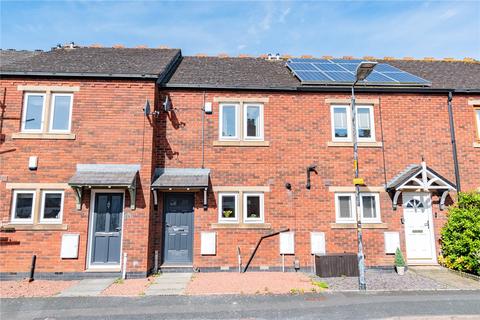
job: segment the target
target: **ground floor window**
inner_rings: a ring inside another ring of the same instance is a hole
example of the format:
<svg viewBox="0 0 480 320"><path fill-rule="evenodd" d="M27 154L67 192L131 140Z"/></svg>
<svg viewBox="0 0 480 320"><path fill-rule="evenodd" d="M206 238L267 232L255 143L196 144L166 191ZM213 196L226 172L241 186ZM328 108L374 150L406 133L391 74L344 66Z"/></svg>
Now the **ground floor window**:
<svg viewBox="0 0 480 320"><path fill-rule="evenodd" d="M36 189L18 189L13 190L12 203L11 222L19 224L33 224L37 222L43 224L61 224L63 215L64 194L64 190Z"/></svg>
<svg viewBox="0 0 480 320"><path fill-rule="evenodd" d="M232 223L238 222L238 193L219 193L219 222L228 222Z"/></svg>
<svg viewBox="0 0 480 320"><path fill-rule="evenodd" d="M355 199L355 193L335 193L336 222L341 223L351 223L356 222L355 209L356 204ZM380 215L379 194L371 193L360 193L360 202L361 216L362 222L369 223L377 223L381 222Z"/></svg>
<svg viewBox="0 0 480 320"><path fill-rule="evenodd" d="M264 221L263 206L264 208L263 201L263 193L244 193L244 223L261 223Z"/></svg>
<svg viewBox="0 0 480 320"><path fill-rule="evenodd" d="M33 223L33 212L35 200L35 191L31 190L15 190L13 194L12 213L11 221L15 223Z"/></svg>

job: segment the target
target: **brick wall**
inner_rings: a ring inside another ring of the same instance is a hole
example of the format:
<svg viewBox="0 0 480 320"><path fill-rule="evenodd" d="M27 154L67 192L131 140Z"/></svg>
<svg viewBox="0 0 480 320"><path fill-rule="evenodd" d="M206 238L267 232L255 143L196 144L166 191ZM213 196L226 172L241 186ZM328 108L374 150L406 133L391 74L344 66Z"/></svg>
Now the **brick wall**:
<svg viewBox="0 0 480 320"><path fill-rule="evenodd" d="M349 95L321 93L285 93L208 91L205 95L206 102L213 102L213 114L205 116L205 167L211 169L211 186L270 186L271 191L265 194L265 222L271 224L272 230L217 230L217 254L213 256L200 256L200 231L212 230L211 225L217 222L217 194L210 192L208 211L201 208L202 195L198 192L195 216L194 264L201 267L236 266L236 247L241 247L243 262L247 260L260 236L284 228L289 228L296 232L296 254L302 266L310 265L310 231L326 232L327 252L356 252L356 229L332 229L330 224L335 222L334 194L328 190L329 186L350 186L353 177L352 160L352 147L338 147L326 146L331 139L330 108L325 99L349 99ZM362 147L359 152L360 173L369 186L381 187L409 164L419 164L424 156L428 166L455 183L448 119L447 96L430 94L359 94L356 99L378 99L379 103L374 105L376 140L384 143L384 148ZM201 108L204 97L202 92L196 91L177 90L169 92L175 110L167 117L163 114L157 121L156 146L156 163L158 167L200 167L202 156L201 123ZM213 141L218 140L218 104L213 97L268 98L264 111L265 127L265 140L270 142L270 147L225 147L213 146ZM474 96L454 96L454 108L460 167L463 190L473 190L480 186L480 149L474 148L475 130L473 109L466 101ZM387 265L392 263L394 257L384 254L384 231L399 231L404 251L404 232L401 220L403 208L393 211L391 197L383 191L380 195L382 221L389 229L365 229L364 234L366 260L368 265ZM281 265L278 245L278 236L265 240L251 265ZM433 201L436 247L438 252L439 231L445 220L445 212L439 210L438 199L435 195ZM318 175L312 174L312 190L306 190L306 168L311 164L317 164ZM290 267L294 257L287 257L286 262ZM291 191L284 187L286 182L292 183ZM161 239L157 238L155 243L161 249ZM161 234L161 225L158 223L156 233Z"/></svg>
<svg viewBox="0 0 480 320"><path fill-rule="evenodd" d="M123 249L128 255L128 272L145 272L147 268L147 255L149 243L148 233L150 214L150 197L149 186L151 182L152 127L143 114L142 108L147 98L153 103L155 102L155 83L146 81L96 80L17 79L13 78L2 78L0 82L3 102L6 106L2 132L5 136L5 142L0 145L0 219L4 224L10 221L12 191L6 189L6 183L66 183L75 172L77 163L120 164L142 164L137 182L138 186L136 204L137 208L133 212L129 207L130 199L126 191L125 216L123 230ZM68 227L67 231L17 231L13 233L0 233L2 244L0 248L0 272L28 272L32 255L37 254L37 271L42 272L62 271L67 272L80 272L86 269L87 234L90 209L90 191L84 191L82 211L76 211L74 193L71 188L66 188L65 195L63 221ZM74 93L72 121L72 133L76 134L76 140L34 140L12 139L12 133L20 132L23 92L16 89L18 85L49 86L79 86L80 90ZM61 237L63 233L80 233L79 259L60 259ZM32 172L28 168L28 158L32 155L38 156L38 170Z"/></svg>

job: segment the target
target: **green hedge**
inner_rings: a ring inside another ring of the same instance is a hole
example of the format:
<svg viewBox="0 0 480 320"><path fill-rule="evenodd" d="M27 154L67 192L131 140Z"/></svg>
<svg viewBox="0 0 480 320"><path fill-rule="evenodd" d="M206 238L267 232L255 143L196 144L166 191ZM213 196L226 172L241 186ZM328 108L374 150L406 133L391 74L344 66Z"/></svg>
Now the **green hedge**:
<svg viewBox="0 0 480 320"><path fill-rule="evenodd" d="M460 193L458 196L458 202L453 206L449 208L448 215L448 220L442 230L441 236L442 244L442 253L441 262L448 268L480 275L480 194L472 192L470 193Z"/></svg>

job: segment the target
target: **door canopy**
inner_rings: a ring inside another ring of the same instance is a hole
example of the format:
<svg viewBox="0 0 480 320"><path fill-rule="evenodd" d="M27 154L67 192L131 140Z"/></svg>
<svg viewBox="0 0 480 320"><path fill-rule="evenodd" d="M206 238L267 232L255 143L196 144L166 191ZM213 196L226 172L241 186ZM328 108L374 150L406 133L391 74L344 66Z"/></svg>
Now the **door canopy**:
<svg viewBox="0 0 480 320"><path fill-rule="evenodd" d="M393 202L393 209L396 210L399 196L403 191L416 192L414 191L429 192L437 192L442 194L440 201L440 210L444 210L445 206L445 200L449 192L456 189L455 185L427 166L424 161L420 164L413 164L409 166L395 177L388 183L386 188L388 192L394 193Z"/></svg>

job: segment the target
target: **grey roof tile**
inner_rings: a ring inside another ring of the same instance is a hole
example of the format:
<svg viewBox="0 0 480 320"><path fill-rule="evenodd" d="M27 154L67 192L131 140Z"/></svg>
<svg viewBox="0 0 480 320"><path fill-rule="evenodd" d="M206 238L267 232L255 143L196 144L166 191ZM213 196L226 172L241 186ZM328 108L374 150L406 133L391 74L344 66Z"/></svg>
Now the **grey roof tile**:
<svg viewBox="0 0 480 320"><path fill-rule="evenodd" d="M284 88L289 89L296 88L300 83L289 71L285 65L285 61L270 61L260 58L233 58L211 57L193 57L185 56L182 60L175 72L168 82L166 86L203 86L225 88L229 87L232 88L240 87L245 88L274 88L279 89Z"/></svg>
<svg viewBox="0 0 480 320"><path fill-rule="evenodd" d="M399 173L388 182L386 186L387 190L392 189L396 187L404 182L408 179L415 173L421 169L421 165L417 164L409 164L404 170Z"/></svg>
<svg viewBox="0 0 480 320"><path fill-rule="evenodd" d="M181 56L180 50L176 49L121 48L103 48L81 47L72 49L65 48L52 50L34 55L32 57L7 64L1 67L1 74L8 74L14 73L25 74L41 74L46 73L67 74L80 74L83 76L95 76L99 75L108 76L123 76L156 78L162 75L167 71L177 57Z"/></svg>
<svg viewBox="0 0 480 320"><path fill-rule="evenodd" d="M36 51L20 50L8 49L6 50L0 49L0 69L3 69L3 66L5 66L11 63L13 63L21 61L25 59L31 58L33 56L42 53L42 51Z"/></svg>
<svg viewBox="0 0 480 320"><path fill-rule="evenodd" d="M155 171L155 178L152 184L152 188L184 188L188 187L192 188L197 187L201 188L204 187L208 187L209 179L210 169L188 168L157 168Z"/></svg>

